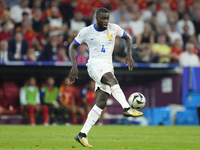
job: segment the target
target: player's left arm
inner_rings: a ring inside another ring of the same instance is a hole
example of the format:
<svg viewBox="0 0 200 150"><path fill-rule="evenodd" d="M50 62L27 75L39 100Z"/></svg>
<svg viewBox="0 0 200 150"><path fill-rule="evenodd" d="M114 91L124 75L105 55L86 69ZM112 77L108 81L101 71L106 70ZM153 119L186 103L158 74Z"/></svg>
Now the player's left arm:
<svg viewBox="0 0 200 150"><path fill-rule="evenodd" d="M133 68L134 61L132 57L132 39L130 35L126 32L125 33L124 37L121 38L125 39L126 46L127 50L127 54L125 58L126 65L129 65L128 68L130 72Z"/></svg>

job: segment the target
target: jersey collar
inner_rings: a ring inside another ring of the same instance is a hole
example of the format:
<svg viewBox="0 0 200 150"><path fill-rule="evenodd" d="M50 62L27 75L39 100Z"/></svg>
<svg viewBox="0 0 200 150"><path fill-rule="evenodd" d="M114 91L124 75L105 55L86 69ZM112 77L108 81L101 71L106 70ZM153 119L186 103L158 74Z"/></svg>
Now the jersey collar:
<svg viewBox="0 0 200 150"><path fill-rule="evenodd" d="M105 31L103 30L98 30L95 25L96 25L96 23L93 25L95 30L99 32Z"/></svg>

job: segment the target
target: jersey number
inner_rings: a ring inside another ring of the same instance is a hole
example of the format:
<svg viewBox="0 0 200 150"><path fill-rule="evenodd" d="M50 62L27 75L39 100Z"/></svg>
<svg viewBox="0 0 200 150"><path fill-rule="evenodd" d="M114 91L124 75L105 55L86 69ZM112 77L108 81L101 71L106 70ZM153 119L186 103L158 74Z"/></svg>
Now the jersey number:
<svg viewBox="0 0 200 150"><path fill-rule="evenodd" d="M102 47L101 52L105 53L106 51L104 47L104 45L102 45Z"/></svg>

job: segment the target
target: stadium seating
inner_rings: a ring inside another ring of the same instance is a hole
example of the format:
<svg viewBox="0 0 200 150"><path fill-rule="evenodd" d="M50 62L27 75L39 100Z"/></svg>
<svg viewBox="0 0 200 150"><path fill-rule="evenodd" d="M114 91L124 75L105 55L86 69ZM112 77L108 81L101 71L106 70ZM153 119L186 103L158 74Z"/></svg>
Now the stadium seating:
<svg viewBox="0 0 200 150"><path fill-rule="evenodd" d="M184 111L177 112L176 117L176 125L198 125L199 121L197 114L197 110L195 109L186 109L188 110Z"/></svg>
<svg viewBox="0 0 200 150"><path fill-rule="evenodd" d="M197 108L197 107L200 103L200 92L196 91L191 91L193 92L189 92L184 96L183 101L183 103L186 108L192 108L190 109L194 108L193 109Z"/></svg>
<svg viewBox="0 0 200 150"><path fill-rule="evenodd" d="M164 125L168 126L171 125L171 108L167 107L157 107L153 109L150 108L144 109L143 108L144 118L145 116L148 121L148 125Z"/></svg>

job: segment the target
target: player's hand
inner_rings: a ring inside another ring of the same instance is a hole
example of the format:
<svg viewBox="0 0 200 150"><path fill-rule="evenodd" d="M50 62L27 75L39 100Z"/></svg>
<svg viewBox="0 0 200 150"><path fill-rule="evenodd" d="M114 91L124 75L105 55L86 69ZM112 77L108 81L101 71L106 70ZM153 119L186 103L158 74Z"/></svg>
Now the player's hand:
<svg viewBox="0 0 200 150"><path fill-rule="evenodd" d="M128 68L130 72L133 68L134 61L131 55L127 55L125 58L126 65L128 65Z"/></svg>
<svg viewBox="0 0 200 150"><path fill-rule="evenodd" d="M69 74L68 78L69 78L71 84L73 84L74 83L77 78L78 80L78 70L77 66L75 67L72 66L72 67Z"/></svg>

